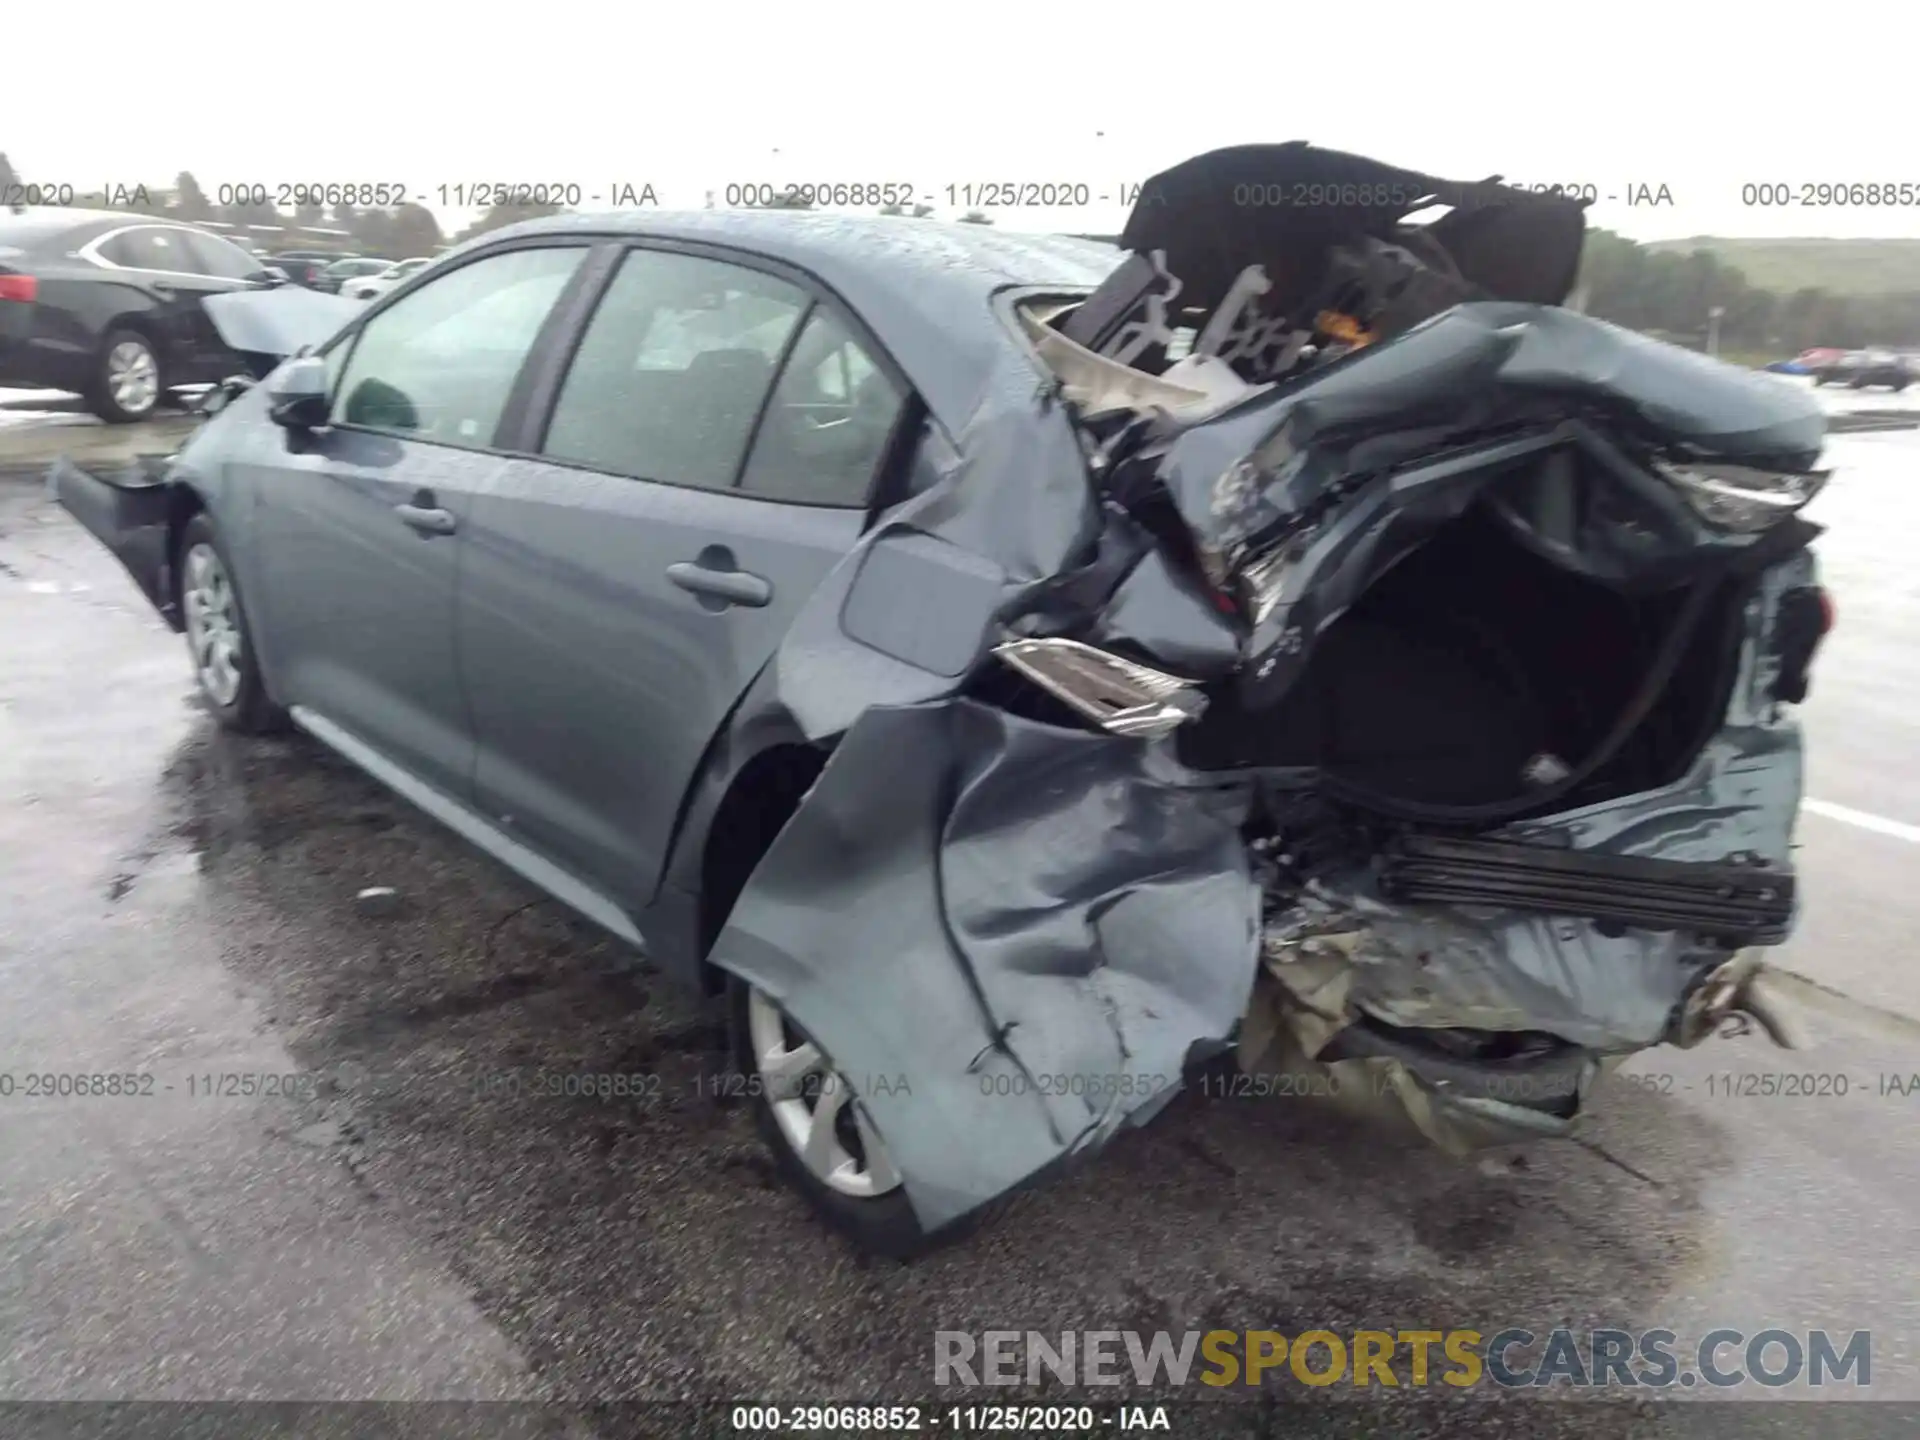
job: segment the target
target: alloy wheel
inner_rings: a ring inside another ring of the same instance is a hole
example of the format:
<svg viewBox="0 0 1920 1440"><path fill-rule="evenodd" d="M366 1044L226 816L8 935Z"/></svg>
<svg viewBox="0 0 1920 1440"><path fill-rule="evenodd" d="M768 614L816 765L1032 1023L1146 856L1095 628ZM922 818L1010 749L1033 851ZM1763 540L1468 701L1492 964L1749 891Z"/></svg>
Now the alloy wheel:
<svg viewBox="0 0 1920 1440"><path fill-rule="evenodd" d="M153 407L157 400L159 391L158 365L150 349L138 340L126 340L114 346L108 356L106 369L108 388L116 404L128 414L142 414Z"/></svg>
<svg viewBox="0 0 1920 1440"><path fill-rule="evenodd" d="M205 542L192 545L185 558L182 597L188 640L198 682L212 702L223 707L232 705L240 692L243 651L238 612L232 584L218 553Z"/></svg>
<svg viewBox="0 0 1920 1440"><path fill-rule="evenodd" d="M750 987L747 1002L749 1039L758 1080L784 1138L810 1173L835 1192L859 1199L877 1198L900 1187L901 1177L852 1088L815 1043L788 1020L773 1001L756 987Z"/></svg>

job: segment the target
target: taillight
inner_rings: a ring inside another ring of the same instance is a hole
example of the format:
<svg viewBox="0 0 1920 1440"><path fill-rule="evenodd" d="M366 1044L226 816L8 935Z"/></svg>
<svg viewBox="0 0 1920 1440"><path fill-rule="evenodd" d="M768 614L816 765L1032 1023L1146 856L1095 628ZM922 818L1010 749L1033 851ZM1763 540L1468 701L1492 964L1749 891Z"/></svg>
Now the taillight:
<svg viewBox="0 0 1920 1440"><path fill-rule="evenodd" d="M1820 587L1817 592L1820 608L1822 637L1834 628L1837 616L1834 602L1830 591Z"/></svg>
<svg viewBox="0 0 1920 1440"><path fill-rule="evenodd" d="M0 301L12 301L30 303L37 299L37 277L25 274L0 274Z"/></svg>

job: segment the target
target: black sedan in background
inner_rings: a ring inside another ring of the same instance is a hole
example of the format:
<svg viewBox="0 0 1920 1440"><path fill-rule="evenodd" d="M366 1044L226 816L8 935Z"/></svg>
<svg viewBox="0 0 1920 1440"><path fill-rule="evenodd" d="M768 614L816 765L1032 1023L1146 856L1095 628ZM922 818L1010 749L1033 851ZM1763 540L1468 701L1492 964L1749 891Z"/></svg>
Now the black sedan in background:
<svg viewBox="0 0 1920 1440"><path fill-rule="evenodd" d="M235 368L235 357L216 332L200 302L208 295L280 282L257 257L218 235L183 224L122 213L35 206L0 216L0 387L65 390L82 394L95 414L111 422L133 422L149 416L170 388L219 380Z"/></svg>

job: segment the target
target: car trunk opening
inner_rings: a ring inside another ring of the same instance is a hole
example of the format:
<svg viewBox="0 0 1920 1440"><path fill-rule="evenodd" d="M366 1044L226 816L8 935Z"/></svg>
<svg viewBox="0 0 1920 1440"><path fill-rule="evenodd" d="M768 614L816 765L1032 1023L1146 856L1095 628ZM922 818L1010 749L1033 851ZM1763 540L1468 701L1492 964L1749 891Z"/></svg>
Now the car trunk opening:
<svg viewBox="0 0 1920 1440"><path fill-rule="evenodd" d="M1439 529L1380 577L1319 637L1299 679L1269 708L1252 708L1223 685L1203 718L1180 732L1184 757L1198 768L1309 767L1348 796L1371 796L1417 808L1524 806L1536 795L1562 808L1661 786L1683 773L1719 723L1738 658L1743 584L1726 577L1635 595L1558 567L1519 542L1480 505ZM1552 788L1598 758L1592 772L1567 791Z"/></svg>

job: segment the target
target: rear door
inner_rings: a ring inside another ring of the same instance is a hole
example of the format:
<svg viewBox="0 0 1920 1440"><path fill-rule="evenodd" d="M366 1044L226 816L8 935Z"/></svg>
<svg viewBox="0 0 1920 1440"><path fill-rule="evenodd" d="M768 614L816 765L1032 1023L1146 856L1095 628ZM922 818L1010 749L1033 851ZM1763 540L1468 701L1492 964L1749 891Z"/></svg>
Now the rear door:
<svg viewBox="0 0 1920 1440"><path fill-rule="evenodd" d="M539 456L513 462L474 504L459 600L458 643L476 734L475 802L496 821L631 910L652 899L681 799L711 737L782 638L802 604L854 543L908 393L868 337L800 277L727 253L680 247L629 249L605 285L568 363L538 392L520 447Z"/></svg>
<svg viewBox="0 0 1920 1440"><path fill-rule="evenodd" d="M484 251L372 315L325 352L334 378L330 427L264 442L265 463L248 466L258 563L249 579L277 698L317 714L432 786L460 800L467 796L473 748L454 650L454 590L474 497L503 466L495 436L527 357L587 254L585 245L548 242Z"/></svg>
<svg viewBox="0 0 1920 1440"><path fill-rule="evenodd" d="M263 263L238 245L205 231L185 231L185 243L193 262L203 279L197 290L201 297L247 288L250 278L262 273ZM194 318L193 333L197 365L203 377L210 380L222 378L233 369L235 358L200 305Z"/></svg>
<svg viewBox="0 0 1920 1440"><path fill-rule="evenodd" d="M121 273L146 296L151 306L147 318L162 349L163 381L168 384L189 384L208 379L206 357L210 344L218 343L200 303L203 295L230 288L203 273L190 248L191 233L179 226L133 225L98 237L81 251L101 267Z"/></svg>

